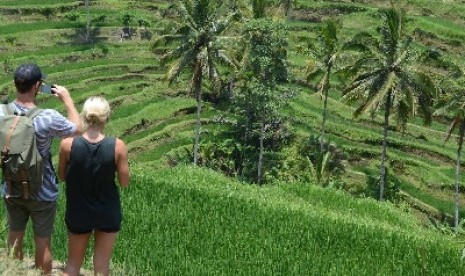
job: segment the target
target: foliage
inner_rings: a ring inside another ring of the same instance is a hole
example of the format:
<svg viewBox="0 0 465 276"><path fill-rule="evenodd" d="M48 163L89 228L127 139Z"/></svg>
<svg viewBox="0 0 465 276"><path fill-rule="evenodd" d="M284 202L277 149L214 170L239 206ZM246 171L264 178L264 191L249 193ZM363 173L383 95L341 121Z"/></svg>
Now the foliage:
<svg viewBox="0 0 465 276"><path fill-rule="evenodd" d="M5 41L9 44L14 46L17 40L17 37L13 36L6 36L5 39Z"/></svg>
<svg viewBox="0 0 465 276"><path fill-rule="evenodd" d="M56 12L56 10L51 7L45 7L39 10L40 14L44 15L48 20L50 20L53 14L54 15Z"/></svg>
<svg viewBox="0 0 465 276"><path fill-rule="evenodd" d="M162 36L151 46L154 51L161 46L171 45L175 44L174 48L165 53L161 60L162 65L170 64L170 68L167 75L170 85L179 77L182 72L186 71L190 72L191 78L191 93L197 101L197 117L194 140L194 156L193 160L194 164L198 164L198 152L200 136L200 117L202 105L202 87L204 74L213 84L213 90L218 92L221 86L220 75L218 68L219 64L229 66L234 68L236 65L233 59L227 55L226 47L223 41L220 37L224 35L234 20L236 20L236 11L232 10L225 2L213 0L186 0L178 2L177 11L179 15L174 31L166 30L166 34Z"/></svg>
<svg viewBox="0 0 465 276"><path fill-rule="evenodd" d="M123 13L120 20L121 20L121 22L125 28L129 28L131 23L134 21L134 17L135 17L132 13L128 12L124 12L126 13Z"/></svg>
<svg viewBox="0 0 465 276"><path fill-rule="evenodd" d="M386 179L384 193L384 200L388 200L392 202L399 202L400 181L396 178L395 174L391 173L387 168L386 170ZM379 176L374 171L367 169L364 170L366 177L366 185L365 196L370 197L375 199L379 199L380 194L379 185Z"/></svg>
<svg viewBox="0 0 465 276"><path fill-rule="evenodd" d="M252 0L251 3L253 15L254 20L255 19L262 18L266 16L266 12L267 2L266 0Z"/></svg>
<svg viewBox="0 0 465 276"><path fill-rule="evenodd" d="M77 12L71 12L73 13L69 13L65 14L65 18L71 21L78 21L80 16L81 15Z"/></svg>
<svg viewBox="0 0 465 276"><path fill-rule="evenodd" d="M186 149L192 151L192 129L195 123L195 101L189 98L190 69L184 70L170 86L162 81L165 71L159 63L161 56L178 45L179 41L164 45L154 54L147 51L149 44L138 36L120 43L115 28L121 27L120 16L128 8L138 18L142 17L154 22L152 40L166 34L162 27L168 26L167 34L173 34L177 27L175 19L185 20L170 7L176 1L99 1L92 13L94 22L102 15L102 24L98 24L101 39L90 45L75 44L74 36L80 35L85 25L77 21L72 22L65 17L67 13L84 14L83 1L29 0L2 0L0 32L3 42L0 55L1 62L8 59L9 73L0 75L0 93L12 95L11 74L16 65L25 61L35 61L42 65L50 81L68 87L78 108L89 95L105 95L111 102L112 114L106 134L120 137L128 144L132 164L144 168L133 171L134 179L131 190L123 191L124 225L116 246L113 265L120 264L137 275L151 275L155 271L162 275L273 275L300 275L303 271L312 275L420 275L424 274L459 275L463 272L463 263L458 263L463 243L457 239L451 244L437 233L430 234L414 226L417 218L400 213L388 202L378 205L372 199L356 200L338 191L291 183L259 187L229 180L206 168L193 173L177 168L158 171L167 165L167 156ZM421 126L421 117L410 117L408 127L400 133L391 125L388 139L390 172L387 178L386 195L388 199L391 184L400 184L401 191L417 190L410 194L444 213L453 213L454 166L457 150L455 130L451 137L452 142L443 143L444 134L455 113L451 110L444 118L436 118L430 127ZM457 2L437 0L413 0L406 4L408 29L420 28L437 36L424 37L413 33L413 60L421 62L425 54L430 60L417 69L430 75L451 70L458 73L460 68L448 66L448 60L454 60L463 68L464 5ZM306 56L296 50L296 42L307 37L314 40L324 19L335 15L345 23L341 38L351 38L357 31L364 30L373 35L379 19L375 11L387 1L301 1L293 1L296 8L291 19L284 23L288 29L288 70L291 81L288 92L309 89L303 76ZM364 168L373 168L379 164L382 118L378 116L353 120L351 116L355 107L339 102L338 78L334 78L329 92L327 138L338 145L347 156L347 172L341 176L341 184L365 188L367 180L362 172ZM319 128L323 111L317 94L301 93L278 111L287 118L273 121L264 139L264 181L277 179L278 172L285 173L287 169L282 162L290 153L285 148L292 145L291 135L306 136ZM234 132L228 132L212 118L218 114L224 117L237 116L225 111L226 100L214 105L213 86L206 78L202 87L206 102L202 112L201 149L203 144L218 152L220 162L211 161L212 166L232 168L226 158L236 146L222 142L228 139L239 139ZM63 262L66 258L66 228L62 220L64 201L61 197L53 241L54 258ZM247 177L256 177L257 154L259 131L251 132L248 160L243 165ZM224 99L235 99L241 83L219 62L223 88L227 80L228 94ZM239 37L229 39L243 30L237 23L219 38L224 45L242 46ZM38 103L45 108L55 108L65 113L63 105L53 97L39 95ZM61 12L47 21L38 12L46 4ZM231 58L238 59L247 53L244 46L235 51ZM28 235L26 253L32 255L31 239ZM4 41L8 35L18 38L13 45ZM390 159L402 164L402 170L397 171ZM464 185L462 179L459 186L462 206ZM424 55L415 51L431 47ZM253 17L244 10L243 20ZM249 5L251 1L238 1L238 5ZM379 179L373 169L370 179ZM128 272L115 275L132 275Z"/></svg>
<svg viewBox="0 0 465 276"><path fill-rule="evenodd" d="M343 152L334 143L324 142L322 147L320 138L314 134L306 138L297 138L289 149L285 151L285 155L284 167L279 177L284 180L289 181L295 181L303 183L315 184L324 187L333 187L340 188L344 185L340 177L345 171L343 162L345 159Z"/></svg>
<svg viewBox="0 0 465 276"><path fill-rule="evenodd" d="M137 21L137 22L139 26L139 27L143 27L146 28L150 27L151 23L147 19L143 18L139 18Z"/></svg>
<svg viewBox="0 0 465 276"><path fill-rule="evenodd" d="M235 98L235 103L236 109L240 117L238 132L237 136L242 137L243 148L252 150L253 151L254 147L248 147L255 142L251 139L254 132L259 133L259 144L257 149L258 153L257 173L256 182L261 184L263 172L264 141L267 133L272 127L273 123L277 122L281 124L283 118L279 115L278 108L283 99L284 90L278 85L288 80L287 61L287 41L285 37L285 29L283 25L266 19L253 19L244 28L244 39L247 45L245 57L242 61L242 67L238 77L241 83L239 91ZM252 151L246 155L255 155Z"/></svg>
<svg viewBox="0 0 465 276"><path fill-rule="evenodd" d="M200 154L199 161L199 165L207 167L213 169L213 170L222 172L226 175L232 177L236 177L238 173L239 167L241 163L241 151L242 153L241 145L233 139L226 139L226 140L215 143L210 142L202 143L199 148Z"/></svg>
<svg viewBox="0 0 465 276"><path fill-rule="evenodd" d="M91 21L95 23L104 23L107 19L107 15L105 14L102 14L95 16L96 17L91 20Z"/></svg>

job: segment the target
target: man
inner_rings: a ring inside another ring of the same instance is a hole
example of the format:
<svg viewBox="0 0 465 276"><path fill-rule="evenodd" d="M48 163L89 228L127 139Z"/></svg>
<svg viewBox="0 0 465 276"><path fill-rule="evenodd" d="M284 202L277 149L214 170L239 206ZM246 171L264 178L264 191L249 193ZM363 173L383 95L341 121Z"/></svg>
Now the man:
<svg viewBox="0 0 465 276"><path fill-rule="evenodd" d="M10 195L6 198L6 185L4 181L2 192L7 211L8 231L7 245L9 250L13 250L14 258L23 259L23 250L22 246L27 221L31 218L33 226L35 249L35 264L36 268L42 269L45 274L50 274L52 267L51 236L56 214L58 187L58 181L52 164L51 143L53 138L64 138L80 133L82 129L80 118L69 92L66 88L58 85L52 88L53 95L64 104L68 117L67 119L57 111L50 109L44 109L34 118L33 123L36 136L37 148L43 159L44 167L43 181L39 190L26 199L20 195ZM36 106L36 96L46 76L36 64L23 64L17 68L14 74L14 84L16 88L16 96L13 104L16 111L23 113ZM3 109L0 109L0 116L4 116Z"/></svg>

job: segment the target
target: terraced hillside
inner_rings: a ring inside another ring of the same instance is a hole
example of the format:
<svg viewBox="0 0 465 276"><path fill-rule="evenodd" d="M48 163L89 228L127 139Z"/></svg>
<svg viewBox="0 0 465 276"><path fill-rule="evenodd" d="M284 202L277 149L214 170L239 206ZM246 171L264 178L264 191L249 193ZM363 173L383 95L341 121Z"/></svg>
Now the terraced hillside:
<svg viewBox="0 0 465 276"><path fill-rule="evenodd" d="M135 181L140 187L155 183L154 178L173 163L173 158L192 150L195 122L196 101L190 95L189 84L184 80L170 87L165 80L166 70L159 65L160 55L150 51L151 44L170 23L171 14L170 1L157 0L123 1L106 0L90 1L91 35L86 39L86 10L83 1L24 1L2 0L0 4L0 93L12 99L15 92L11 82L13 68L24 62L37 62L48 75L47 81L66 86L71 92L79 107L89 95L104 95L111 103L113 111L106 133L122 138L128 145L131 162L137 167L138 175L147 174L149 179ZM224 241L214 239L226 253L220 260L208 254L198 258L192 257L203 247L195 242L196 228L201 226L189 223L189 216L200 216L207 208L202 204L173 223L168 216L163 218L166 225L152 219L143 221L136 227L128 225L129 230L122 234L122 246L117 249L115 265L145 274L157 268L169 274L175 265L174 260L181 262L187 258L186 265L178 270L182 274L196 272L233 274L228 265L240 268L250 256L264 253L255 263L251 263L239 274L275 272L294 273L312 267L304 265L306 246L300 248L297 239L290 242L290 248L299 248L300 260L294 267L288 259L285 266L267 266L267 256L274 254L272 247L280 236L290 238L284 233L297 223L302 235L309 230L303 221L324 220L315 215L306 204L318 198L298 195L296 200L307 207L292 220L287 221L282 213L298 211L289 210L295 199L275 207L262 202L259 195L254 195L253 204L266 205L265 210L277 208L280 218L272 224L277 227L282 219L289 226L274 236L268 236L250 222L235 232L227 227L216 228L215 223L222 223L222 212L230 209L207 210L214 219L205 222L212 235L232 235ZM444 144L443 139L448 122L437 119L431 127L423 127L419 118L411 121L403 133L392 127L389 134L388 165L392 185L400 190L399 195L425 213L440 220L453 212L454 166L457 148L454 138ZM308 57L302 50L302 38L315 37L322 20L335 15L343 20L342 36L347 39L360 30L375 32L375 27L381 24L376 9L389 5L383 0L335 1L296 0L286 22L289 29L289 62L294 81L288 85L296 96L281 110L291 118L290 126L299 137L319 133L322 119L322 102L312 85L305 84L305 67ZM331 90L327 126L328 139L337 144L346 157L346 172L343 176L345 189L359 196L372 196L369 189L370 181L378 175L381 150L382 128L381 114L373 119L367 116L356 119L352 117L354 107L341 103L341 91ZM409 16L408 28L418 48L430 48L464 68L465 1L411 0L402 3ZM198 187L184 190L171 180L169 172L166 181L154 184L158 188L140 194L132 188L123 195L126 201L139 207L133 211L127 202L128 217L137 221L139 211L152 212L153 205L139 206L139 202L164 201L167 205L156 212L168 211L175 217L182 207L198 204L207 197L212 205L230 197L228 193L217 193L218 186L208 187L216 192L213 196ZM387 239L405 241L413 248L401 247L384 271L388 273L400 273L396 266L405 252L411 255L413 267L399 267L420 274L421 266L427 263L433 267L431 271L440 271L445 268L437 264L446 261L447 254L458 255L458 245L445 249L435 246L443 241L441 236L433 238L422 232L432 244L424 245L406 232L400 237L389 227ZM220 136L224 128L218 122L230 116L224 106L205 100L202 112L202 140L207 141ZM373 228L364 228L362 220L352 220L350 211L347 218L340 218L352 231L355 240L369 239L386 230L392 222L375 222ZM248 246L232 238L233 234L244 235L246 239L253 240L254 230L271 239L265 239L246 255L232 257L227 254L239 254L222 242L229 242L240 248ZM341 270L351 273L366 271L364 275L373 275L380 264L373 261L350 270L349 266L364 259L356 255L338 264ZM333 250L321 261L327 265L314 273L322 273L324 268L338 276L336 266L331 267L328 260L338 249L328 240L327 245ZM40 95L38 100L43 107L63 108L53 96ZM156 229L167 236L150 238L155 242L147 247L134 237L151 235ZM57 248L65 248L64 226L60 224L54 243ZM273 201L280 197L291 198L294 194L271 189ZM239 186L239 208L247 208L241 202L250 200L241 196L250 189ZM177 248L163 258L161 250L151 254L152 248ZM274 257L279 258L290 252L284 247L279 249ZM188 237L179 232L169 233L180 227L188 227ZM229 226L241 215L234 214L227 217ZM350 254L350 242L337 254ZM129 29L122 20L128 14L132 16ZM200 240L208 244L208 251L216 247L205 237ZM366 229L366 236L355 235L359 227ZM157 197L149 196L159 189L167 194ZM213 182L223 178L216 175L204 178ZM332 230L325 238L345 234ZM457 256L452 271L458 271L460 267ZM245 221L258 214L248 210ZM428 253L431 247L442 257L435 261L436 253ZM187 240L191 242L192 248L186 248L181 244ZM58 251L57 258L65 259L65 251ZM181 169L178 174L190 176L191 172ZM329 207L321 206L316 212L335 207L327 203ZM270 219L263 211L263 225ZM178 198L185 203L178 206L174 204ZM260 246L265 246L270 251L260 252ZM170 193L180 193L179 197L171 198ZM465 200L461 194L460 202L463 207ZM461 217L465 216L465 209L461 207ZM420 260L426 250L426 260ZM145 200L134 199L135 194ZM394 212L394 217L404 215ZM315 251L324 250L315 246Z"/></svg>

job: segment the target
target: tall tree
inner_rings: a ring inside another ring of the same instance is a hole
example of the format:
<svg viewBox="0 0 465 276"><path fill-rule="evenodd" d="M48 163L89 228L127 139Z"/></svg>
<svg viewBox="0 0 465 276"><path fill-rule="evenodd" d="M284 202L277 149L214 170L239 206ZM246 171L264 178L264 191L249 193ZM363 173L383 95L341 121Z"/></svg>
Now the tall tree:
<svg viewBox="0 0 465 276"><path fill-rule="evenodd" d="M276 111L277 107L281 101L280 94L279 84L287 81L288 76L287 67L287 41L283 25L270 20L261 18L252 20L244 27L244 38L248 46L246 51L241 70L240 77L242 84L241 90L237 98L237 102L246 118L245 134L246 144L254 127L257 127L259 148L257 168L257 183L261 184L263 180L263 170L265 146L265 138L267 133L271 128L271 124L279 115Z"/></svg>
<svg viewBox="0 0 465 276"><path fill-rule="evenodd" d="M432 122L432 102L436 92L436 87L430 76L418 69L417 59L413 54L412 39L404 33L405 22L405 15L400 9L392 8L379 10L383 20L383 24L379 29L380 37L374 37L367 33L362 33L354 37L353 47L364 50L363 55L355 63L352 68L355 76L350 87L346 89L344 98L349 101L357 101L361 102L360 106L355 110L354 115L356 117L365 112L369 112L373 115L380 109L384 109L384 120L379 188L379 199L384 201L384 191L386 179L386 156L389 121L392 112L397 117L398 127L403 131L409 118L417 113L421 114L426 125Z"/></svg>
<svg viewBox="0 0 465 276"><path fill-rule="evenodd" d="M453 79L449 79L440 86L447 91L440 100L434 115L450 117L452 120L450 126L446 133L445 141L449 140L453 132L458 130L458 140L457 155L455 169L455 199L454 222L454 227L457 228L459 221L459 196L460 176L461 158L465 132L465 86L457 84Z"/></svg>
<svg viewBox="0 0 465 276"><path fill-rule="evenodd" d="M307 81L310 82L316 79L319 79L317 89L323 100L322 121L320 139L321 152L323 151L325 128L325 124L327 117L327 109L328 93L331 86L330 79L333 73L333 69L338 58L343 50L343 46L338 36L339 32L342 27L342 23L335 19L327 19L324 23L319 32L317 43L310 42L308 46L311 57L307 64Z"/></svg>
<svg viewBox="0 0 465 276"><path fill-rule="evenodd" d="M160 61L162 65L171 65L167 75L170 86L184 72L188 72L191 76L191 91L197 102L196 122L194 142L194 164L198 163L198 154L200 135L202 99L202 84L205 74L214 84L214 89L218 89L220 77L217 68L220 63L225 65L236 66L232 58L227 55L227 47L224 41L228 39L226 32L236 17L237 10L231 8L227 1L213 0L182 0L177 3L176 8L179 15L175 23L174 30L168 27L167 34L162 36L152 45L152 49L155 50L162 46L173 45L175 46L164 54Z"/></svg>

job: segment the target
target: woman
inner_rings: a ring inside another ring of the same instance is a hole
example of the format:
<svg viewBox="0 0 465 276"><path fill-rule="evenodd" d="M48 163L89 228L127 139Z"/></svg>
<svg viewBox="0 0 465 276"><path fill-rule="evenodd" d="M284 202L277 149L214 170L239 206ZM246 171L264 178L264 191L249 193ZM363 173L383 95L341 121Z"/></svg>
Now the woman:
<svg viewBox="0 0 465 276"><path fill-rule="evenodd" d="M120 229L122 217L119 194L115 181L116 173L121 187L127 187L130 179L128 157L126 146L120 139L105 136L103 131L109 118L110 108L108 103L103 97L93 96L85 101L81 115L86 131L80 136L63 139L60 145L59 162L59 176L62 181L66 181L66 207L65 220L68 230L68 259L64 271L64 275L78 275L82 264L90 237L94 232L94 253L93 260L95 275L109 275L109 264L117 234Z"/></svg>

